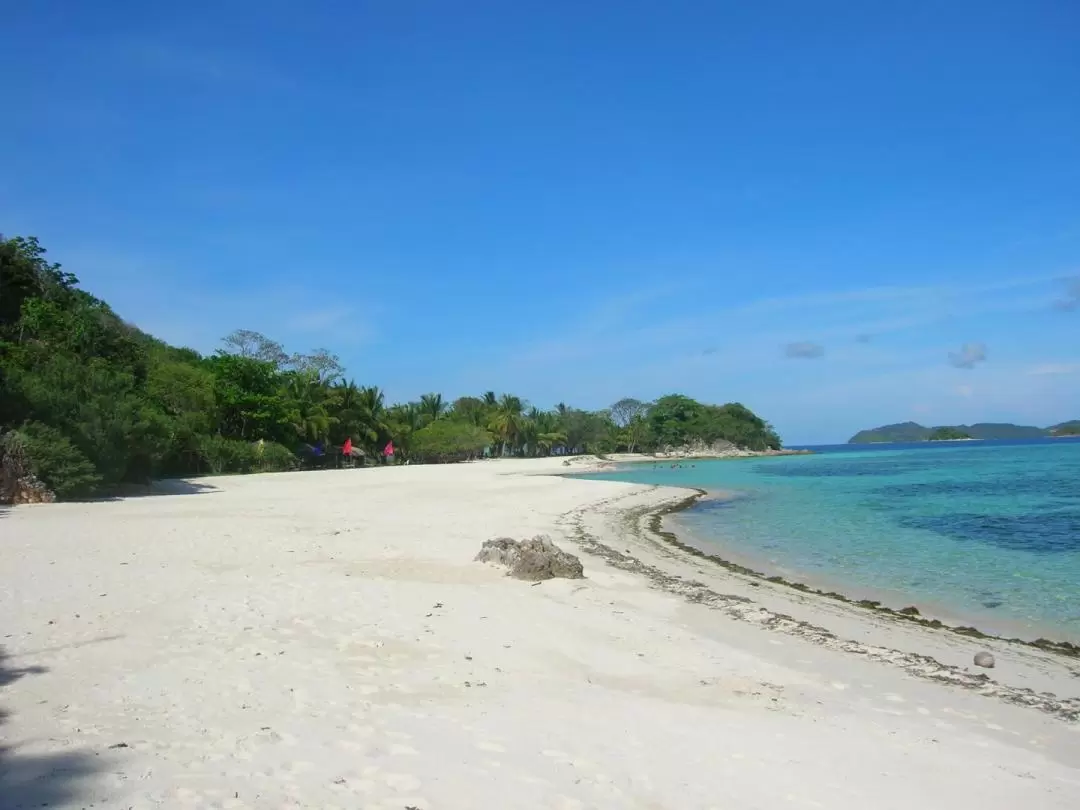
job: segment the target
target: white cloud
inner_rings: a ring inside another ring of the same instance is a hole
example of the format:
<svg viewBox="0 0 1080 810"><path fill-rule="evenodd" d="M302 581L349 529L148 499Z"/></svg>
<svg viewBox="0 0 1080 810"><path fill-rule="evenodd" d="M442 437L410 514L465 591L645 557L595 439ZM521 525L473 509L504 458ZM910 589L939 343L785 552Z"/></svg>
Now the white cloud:
<svg viewBox="0 0 1080 810"><path fill-rule="evenodd" d="M949 362L954 366L958 368L972 369L978 364L986 361L987 357L987 352L986 345L982 343L964 343L959 352L949 352Z"/></svg>

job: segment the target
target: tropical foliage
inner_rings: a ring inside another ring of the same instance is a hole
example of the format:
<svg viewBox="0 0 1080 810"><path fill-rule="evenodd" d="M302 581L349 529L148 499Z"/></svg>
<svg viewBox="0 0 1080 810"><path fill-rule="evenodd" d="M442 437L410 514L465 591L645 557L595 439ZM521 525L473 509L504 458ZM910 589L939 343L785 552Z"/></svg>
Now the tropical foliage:
<svg viewBox="0 0 1080 810"><path fill-rule="evenodd" d="M265 471L343 464L340 448L348 438L369 463L387 463L383 448L394 445L394 462L445 462L488 456L534 456L652 450L698 442L730 441L752 449L779 448L780 441L770 426L741 404L706 405L679 394L652 403L626 398L599 412L559 405L543 410L512 394L488 391L450 401L434 391L408 403L388 404L381 389L346 378L340 360L325 348L297 355L263 334L241 329L223 338L221 349L209 356L163 343L122 320L107 304L79 288L77 278L46 260L44 249L33 237L0 240L0 448L12 446L31 459L32 471L60 496L79 497L162 476Z"/></svg>
<svg viewBox="0 0 1080 810"><path fill-rule="evenodd" d="M964 430L955 427L947 426L934 428L931 432L928 438L929 441L951 441L972 439L971 435Z"/></svg>

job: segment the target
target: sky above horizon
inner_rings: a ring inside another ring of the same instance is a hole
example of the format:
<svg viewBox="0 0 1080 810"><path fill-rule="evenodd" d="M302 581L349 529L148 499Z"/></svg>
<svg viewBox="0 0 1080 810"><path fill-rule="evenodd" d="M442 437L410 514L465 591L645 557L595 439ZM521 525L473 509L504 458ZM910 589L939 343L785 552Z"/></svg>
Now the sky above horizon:
<svg viewBox="0 0 1080 810"><path fill-rule="evenodd" d="M382 386L391 401L508 390L539 406L604 407L624 395L650 399L676 391L710 402L741 401L774 423L788 444L842 441L861 428L909 420L934 424L1004 421L1043 425L1080 417L1080 7L1066 0L881 4L842 2L295 2L79 3L43 1L6 8L0 62L7 112L0 133L0 234L36 236L62 265L128 320L163 339L211 353L233 328L258 329L296 352L324 346L339 355L357 382Z"/></svg>

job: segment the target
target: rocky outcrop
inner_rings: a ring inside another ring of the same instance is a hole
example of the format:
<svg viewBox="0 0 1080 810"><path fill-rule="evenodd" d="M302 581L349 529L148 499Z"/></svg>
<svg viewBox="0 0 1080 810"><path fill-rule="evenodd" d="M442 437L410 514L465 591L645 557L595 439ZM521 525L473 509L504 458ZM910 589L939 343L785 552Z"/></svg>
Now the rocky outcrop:
<svg viewBox="0 0 1080 810"><path fill-rule="evenodd" d="M13 505L35 503L52 503L56 496L39 480L33 475L22 443L14 432L0 434L0 503Z"/></svg>
<svg viewBox="0 0 1080 810"><path fill-rule="evenodd" d="M654 455L659 458L730 458L772 456L799 455L808 454L812 452L808 450L768 450L756 451L740 447L727 440L720 440L710 443L702 441L695 442L679 447L668 447Z"/></svg>
<svg viewBox="0 0 1080 810"><path fill-rule="evenodd" d="M578 557L558 548L547 535L539 535L529 540L520 541L505 537L485 541L475 560L507 566L509 576L528 581L539 581L557 578L579 579L584 577L582 564Z"/></svg>

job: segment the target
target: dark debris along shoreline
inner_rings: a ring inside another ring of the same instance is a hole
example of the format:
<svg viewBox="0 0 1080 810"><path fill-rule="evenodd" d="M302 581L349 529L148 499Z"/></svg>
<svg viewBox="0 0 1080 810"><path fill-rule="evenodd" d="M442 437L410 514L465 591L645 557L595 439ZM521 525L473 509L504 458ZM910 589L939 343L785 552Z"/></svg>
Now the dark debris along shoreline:
<svg viewBox="0 0 1080 810"><path fill-rule="evenodd" d="M667 573L634 557L603 544L583 527L583 515L599 506L612 506L626 496L616 496L568 513L565 517L571 535L585 552L601 558L614 567L644 576L656 587L684 597L687 601L720 610L732 618L753 623L770 630L800 637L817 644L892 664L918 677L963 687L1016 705L1033 707L1066 721L1080 721L1080 698L1060 698L1053 694L997 683L984 673L974 673L942 663L931 657L840 638L827 629L785 614L770 611L744 596L718 593L703 583ZM770 576L690 546L662 525L664 516L687 509L708 493L697 488L692 495L671 503L626 510L623 516L629 531L639 535L641 525L661 543L678 553L704 560L737 574L787 587L800 592L828 598L899 621L910 622L934 630L942 630L969 638L983 638L1028 647L1074 659L1080 659L1080 647L1072 643L1039 638L1034 641L988 635L973 627L953 626L921 616L915 606L894 610L871 600L855 600L833 591L823 591L776 576Z"/></svg>

